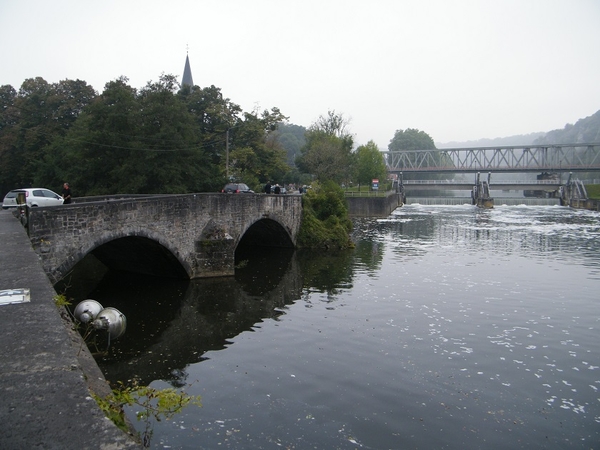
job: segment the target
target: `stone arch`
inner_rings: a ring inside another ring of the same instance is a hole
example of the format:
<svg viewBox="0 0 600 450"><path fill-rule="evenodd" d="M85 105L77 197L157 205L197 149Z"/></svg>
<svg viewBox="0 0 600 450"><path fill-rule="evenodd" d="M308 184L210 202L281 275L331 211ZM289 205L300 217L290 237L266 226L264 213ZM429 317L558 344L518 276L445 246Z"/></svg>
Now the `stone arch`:
<svg viewBox="0 0 600 450"><path fill-rule="evenodd" d="M134 272L178 278L183 277L189 278L191 273L189 262L182 259L178 250L172 246L170 242L161 235L144 230L124 230L101 235L84 248L78 249L76 253L72 253L56 270L59 279L65 276L79 262L88 255L92 255L107 267L119 270L131 270L132 266L136 268Z"/></svg>
<svg viewBox="0 0 600 450"><path fill-rule="evenodd" d="M294 240L288 228L277 216L271 215L267 217L260 217L253 221L248 223L238 237L236 244L236 250L239 245L278 247L295 248Z"/></svg>

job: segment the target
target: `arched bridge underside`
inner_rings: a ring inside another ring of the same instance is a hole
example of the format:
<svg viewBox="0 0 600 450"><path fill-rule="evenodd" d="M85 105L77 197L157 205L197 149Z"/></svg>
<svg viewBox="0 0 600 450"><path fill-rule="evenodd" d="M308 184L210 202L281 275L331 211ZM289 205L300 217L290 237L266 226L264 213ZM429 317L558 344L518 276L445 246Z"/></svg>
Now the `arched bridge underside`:
<svg viewBox="0 0 600 450"><path fill-rule="evenodd" d="M196 278L233 275L236 249L241 246L295 247L302 216L301 196L238 194L189 194L99 201L30 210L29 233L33 247L40 256L44 269L53 283L60 281L84 258L91 254L108 268L163 276Z"/></svg>

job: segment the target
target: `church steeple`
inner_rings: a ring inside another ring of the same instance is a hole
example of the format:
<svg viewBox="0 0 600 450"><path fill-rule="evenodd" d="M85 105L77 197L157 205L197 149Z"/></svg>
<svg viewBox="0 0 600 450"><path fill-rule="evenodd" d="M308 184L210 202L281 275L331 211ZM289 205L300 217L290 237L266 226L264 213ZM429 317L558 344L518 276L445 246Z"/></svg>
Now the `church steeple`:
<svg viewBox="0 0 600 450"><path fill-rule="evenodd" d="M188 85L191 87L195 86L194 85L189 61L189 57L186 53L186 58L184 70L182 80L182 84L181 82L182 88L184 85Z"/></svg>

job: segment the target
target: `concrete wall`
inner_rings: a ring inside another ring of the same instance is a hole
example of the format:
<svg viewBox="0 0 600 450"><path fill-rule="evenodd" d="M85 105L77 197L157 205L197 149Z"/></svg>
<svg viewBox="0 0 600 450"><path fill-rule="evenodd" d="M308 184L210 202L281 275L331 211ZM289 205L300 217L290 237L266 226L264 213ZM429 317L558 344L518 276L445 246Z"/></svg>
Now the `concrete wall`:
<svg viewBox="0 0 600 450"><path fill-rule="evenodd" d="M82 259L89 253L107 244L116 248L115 242L128 243L119 258L123 264L136 262L134 253L149 243L160 248L165 262L176 260L190 278L230 275L234 274L234 260L235 250L242 237L255 223L258 228L263 224L288 237L291 245L295 245L302 214L301 197L292 195L206 194L189 194L85 203L46 208L30 209L29 232L33 247L40 256L44 269L53 283L59 281Z"/></svg>
<svg viewBox="0 0 600 450"><path fill-rule="evenodd" d="M593 199L573 199L569 202L569 206L576 209L585 209L595 211L600 211L600 201Z"/></svg>
<svg viewBox="0 0 600 450"><path fill-rule="evenodd" d="M386 217L398 207L402 205L401 194L397 193L390 193L384 197L346 197L350 217Z"/></svg>

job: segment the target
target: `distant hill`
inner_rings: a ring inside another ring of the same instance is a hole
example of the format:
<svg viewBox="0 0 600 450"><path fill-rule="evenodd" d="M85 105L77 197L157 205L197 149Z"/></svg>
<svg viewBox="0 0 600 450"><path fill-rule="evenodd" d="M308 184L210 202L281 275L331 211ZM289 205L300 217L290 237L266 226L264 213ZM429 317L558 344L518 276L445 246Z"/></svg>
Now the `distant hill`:
<svg viewBox="0 0 600 450"><path fill-rule="evenodd" d="M574 124L568 124L562 129L553 130L546 133L544 136L540 137L533 142L535 144L559 144L582 143L596 143L600 142L600 110L588 117L579 120Z"/></svg>
<svg viewBox="0 0 600 450"><path fill-rule="evenodd" d="M468 148L483 147L532 145L555 144L586 143L596 143L600 142L600 110L591 116L579 120L574 124L568 124L562 129L558 129L546 132L537 132L524 135L518 135L501 138L487 139L486 138L473 141L459 142L436 143L436 148L440 149L449 148Z"/></svg>
<svg viewBox="0 0 600 450"><path fill-rule="evenodd" d="M449 148L470 148L483 147L506 146L513 146L533 144L535 140L542 137L547 133L543 132L536 132L524 135L517 135L506 137L500 137L491 139L487 138L476 140L461 142L454 141L445 143L436 143L436 148L440 149Z"/></svg>

